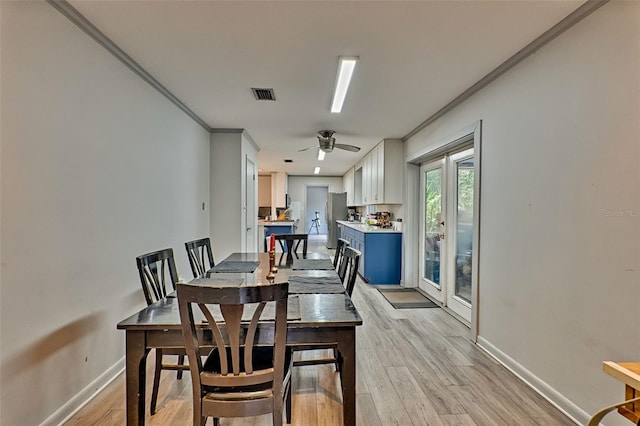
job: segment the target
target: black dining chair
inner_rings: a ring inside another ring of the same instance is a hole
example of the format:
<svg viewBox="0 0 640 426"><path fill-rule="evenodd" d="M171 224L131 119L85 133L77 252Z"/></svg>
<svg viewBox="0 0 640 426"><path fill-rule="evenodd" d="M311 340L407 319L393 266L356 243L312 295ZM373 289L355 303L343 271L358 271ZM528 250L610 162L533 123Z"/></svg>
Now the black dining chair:
<svg viewBox="0 0 640 426"><path fill-rule="evenodd" d="M351 298L357 278L359 262L361 257L361 252L350 247L345 247L341 262L339 266L339 271L343 271L343 275L348 278L346 280L342 279L345 290ZM299 352L311 350L331 349L333 353L333 357L318 358L299 360L293 361L293 366L297 367L302 366L326 364L335 364L337 371L340 371L340 359L336 345L324 345L320 346L315 345L299 346L294 351Z"/></svg>
<svg viewBox="0 0 640 426"><path fill-rule="evenodd" d="M150 305L166 297L168 293L175 290L178 277L172 249L169 248L145 254L137 257L136 262L143 291L147 304ZM188 370L190 366L184 365L184 361L186 353L184 349L155 349L155 365L153 386L150 407L150 414L155 415L159 387L159 383L162 370L177 370L177 379L180 380L184 370ZM163 355L178 355L177 363L163 363ZM168 288L169 283L171 287Z"/></svg>
<svg viewBox="0 0 640 426"><path fill-rule="evenodd" d="M190 241L185 243L185 246L194 279L202 276L215 265L215 264L212 252L210 239L209 237Z"/></svg>
<svg viewBox="0 0 640 426"><path fill-rule="evenodd" d="M302 245L302 257L306 259L308 246L308 234L275 234L274 238L279 244L282 250L279 262L281 262L286 252L286 260L287 264L293 263L293 256L299 259L298 252L301 243Z"/></svg>
<svg viewBox="0 0 640 426"><path fill-rule="evenodd" d="M214 287L177 283L177 294L182 330L191 369L193 400L193 426L204 425L208 417L214 417L214 425L219 425L219 418L256 416L271 413L273 418L273 425L283 425L283 412L286 411L288 423L291 419L291 392L290 388L291 366L291 350L286 347L287 326L288 282L276 284L245 287ZM267 346L258 346L256 338L265 334L258 331L258 323L262 316L267 302L275 302L275 323L271 327ZM200 338L207 334L212 341L213 347L203 363ZM194 316L195 306L199 308L204 320ZM246 309L249 313L247 322L242 322ZM219 319L213 315L219 310ZM254 310L251 314L250 305Z"/></svg>
<svg viewBox="0 0 640 426"><path fill-rule="evenodd" d="M345 247L351 246L350 245L350 244L347 240L342 238L338 238L337 243L337 245L333 261L333 265L336 270L337 270L341 260L343 256ZM341 279L344 280L343 276Z"/></svg>
<svg viewBox="0 0 640 426"><path fill-rule="evenodd" d="M347 293L351 298L357 278L359 265L361 257L361 252L351 247L346 247L339 267L338 273L342 280Z"/></svg>

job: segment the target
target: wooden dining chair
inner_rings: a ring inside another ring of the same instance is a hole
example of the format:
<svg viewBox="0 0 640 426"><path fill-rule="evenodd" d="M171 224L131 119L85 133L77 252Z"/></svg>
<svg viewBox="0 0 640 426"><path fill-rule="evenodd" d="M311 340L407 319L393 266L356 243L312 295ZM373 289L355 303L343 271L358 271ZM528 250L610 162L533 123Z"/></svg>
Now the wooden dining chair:
<svg viewBox="0 0 640 426"><path fill-rule="evenodd" d="M204 425L208 417L214 417L214 426L219 424L219 418L256 416L272 412L273 425L283 425L283 401L286 397L286 420L290 422L291 404L290 379L291 375L291 351L286 347L288 282L276 284L245 287L216 287L177 283L177 294L183 335L191 369L193 397L193 426ZM275 324L271 331L272 341L270 346L256 346L255 337L265 333L257 328L267 302L275 302ZM198 339L209 335L213 348L204 362L200 356L202 342ZM245 308L250 309L251 303L255 310L249 323L241 321ZM212 312L216 312L211 305L218 305L221 316L217 319L225 324L218 323ZM197 305L205 319L196 319L193 305Z"/></svg>
<svg viewBox="0 0 640 426"><path fill-rule="evenodd" d="M194 279L202 276L215 265L215 264L212 252L210 238L206 238L190 241L185 243L185 246Z"/></svg>
<svg viewBox="0 0 640 426"><path fill-rule="evenodd" d="M334 268L338 269L338 267L342 258L344 251L345 247L348 247L350 244L347 240L342 238L338 238L337 243L337 245L333 261L333 264ZM343 276L341 279L344 280Z"/></svg>
<svg viewBox="0 0 640 426"><path fill-rule="evenodd" d="M147 304L150 305L166 297L168 293L174 290L178 279L172 248L157 251L138 256L136 259L140 279L143 291ZM183 371L190 369L184 363L186 353L184 349L155 349L155 365L153 386L150 407L150 414L155 415L159 387L159 383L162 370L177 370L177 379L181 380ZM177 363L163 363L163 355L178 355Z"/></svg>

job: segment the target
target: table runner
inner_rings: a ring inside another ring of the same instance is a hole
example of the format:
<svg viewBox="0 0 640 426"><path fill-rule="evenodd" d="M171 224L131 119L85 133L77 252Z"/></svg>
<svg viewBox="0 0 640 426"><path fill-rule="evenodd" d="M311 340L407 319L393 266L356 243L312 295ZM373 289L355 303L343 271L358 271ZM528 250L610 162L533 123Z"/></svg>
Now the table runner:
<svg viewBox="0 0 640 426"><path fill-rule="evenodd" d="M218 264L213 267L209 272L216 273L253 273L256 269L260 263L259 261L231 261L225 260Z"/></svg>
<svg viewBox="0 0 640 426"><path fill-rule="evenodd" d="M345 289L342 283L338 277L307 277L289 276L289 294L337 294L345 292Z"/></svg>
<svg viewBox="0 0 640 426"><path fill-rule="evenodd" d="M196 278L189 282L189 284L196 285L216 287L236 287L241 286L244 282L244 278L232 278L220 277L213 275L214 276L202 277Z"/></svg>
<svg viewBox="0 0 640 426"><path fill-rule="evenodd" d="M293 263L292 270L333 270L334 268L332 261L329 259L296 259Z"/></svg>

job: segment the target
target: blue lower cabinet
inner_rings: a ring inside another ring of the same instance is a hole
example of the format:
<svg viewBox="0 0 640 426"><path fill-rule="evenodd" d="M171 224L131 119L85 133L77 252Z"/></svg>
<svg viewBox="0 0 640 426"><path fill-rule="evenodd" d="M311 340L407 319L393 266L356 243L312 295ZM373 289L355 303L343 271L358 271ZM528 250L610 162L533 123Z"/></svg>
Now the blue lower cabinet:
<svg viewBox="0 0 640 426"><path fill-rule="evenodd" d="M344 225L342 238L348 241L351 247L360 251L362 255L359 266L359 273L369 284L399 284L401 279L402 245L402 233L372 232L362 232Z"/></svg>
<svg viewBox="0 0 640 426"><path fill-rule="evenodd" d="M402 245L402 235L398 233L364 233L364 271L363 276L370 284L399 284L401 277Z"/></svg>

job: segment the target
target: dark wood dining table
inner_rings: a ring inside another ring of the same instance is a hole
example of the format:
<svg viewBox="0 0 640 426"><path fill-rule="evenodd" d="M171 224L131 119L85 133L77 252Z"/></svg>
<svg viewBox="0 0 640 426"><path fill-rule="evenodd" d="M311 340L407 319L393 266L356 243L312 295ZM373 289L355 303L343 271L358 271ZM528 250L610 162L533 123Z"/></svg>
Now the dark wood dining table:
<svg viewBox="0 0 640 426"><path fill-rule="evenodd" d="M341 381L343 396L343 425L352 426L356 424L356 326L362 325L362 320L350 298L346 293L291 294L299 299L299 319L288 320L287 345L291 346L316 344L322 346L335 343L340 354L341 363ZM118 323L117 328L125 331L126 347L126 402L127 426L144 425L145 417L146 360L151 349L184 347L179 317L177 298L170 296L147 307ZM200 280L212 285L239 285L246 286L266 284L269 282L266 277L269 267L268 253L235 253L224 259L233 262L256 261L260 263L254 272L241 272L207 273L209 280ZM278 264L278 271L275 275L275 282L289 281L289 277L337 277L335 270L296 270L291 267L295 264ZM309 254L307 258L321 258L326 255ZM264 328L272 327L272 323L265 322ZM262 333L267 339L269 333Z"/></svg>

